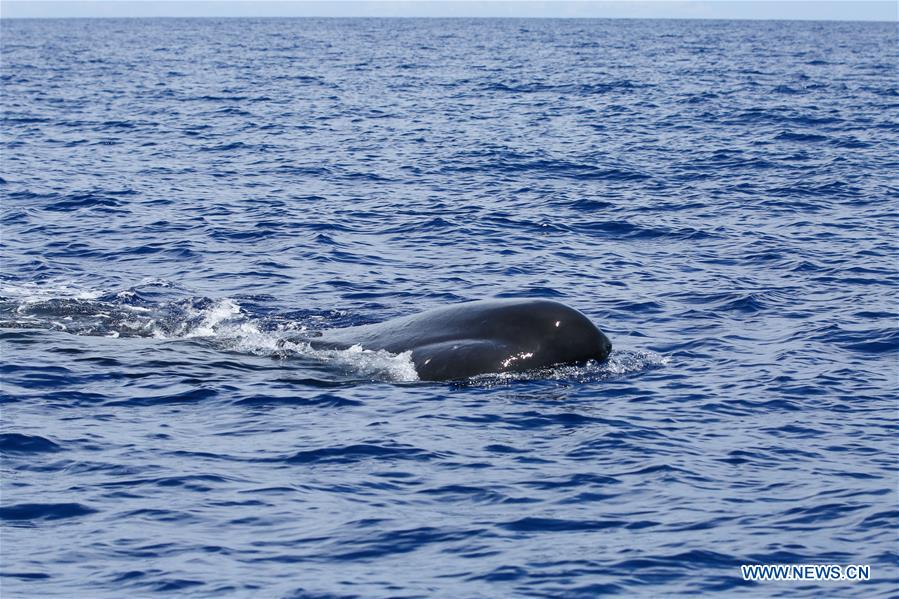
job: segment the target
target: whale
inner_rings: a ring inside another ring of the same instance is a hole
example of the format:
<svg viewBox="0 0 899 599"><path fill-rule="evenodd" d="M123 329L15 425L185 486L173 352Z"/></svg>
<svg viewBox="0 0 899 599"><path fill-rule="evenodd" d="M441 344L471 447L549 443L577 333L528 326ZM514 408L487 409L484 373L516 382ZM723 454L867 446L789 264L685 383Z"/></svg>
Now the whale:
<svg viewBox="0 0 899 599"><path fill-rule="evenodd" d="M605 362L613 346L603 332L586 316L574 308L553 300L529 299L495 299L465 302L436 308L374 324L325 330L308 342L316 349L346 349L358 346L367 350L382 350L396 354L409 352L419 378L424 381L454 381L490 373L522 372L560 365L584 364L590 361Z"/></svg>

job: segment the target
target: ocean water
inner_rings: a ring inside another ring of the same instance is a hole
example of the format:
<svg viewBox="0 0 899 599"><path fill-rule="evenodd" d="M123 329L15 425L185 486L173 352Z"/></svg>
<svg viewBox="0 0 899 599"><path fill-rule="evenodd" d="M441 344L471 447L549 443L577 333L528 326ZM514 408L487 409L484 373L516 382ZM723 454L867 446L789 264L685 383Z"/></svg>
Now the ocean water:
<svg viewBox="0 0 899 599"><path fill-rule="evenodd" d="M2 361L0 592L5 597L475 597L673 596L699 592L752 597L893 596L899 584L897 485L897 136L899 117L895 23L542 20L184 20L1 21L2 170L2 284L0 290ZM315 330L375 322L445 304L494 297L551 297L582 310L607 333L616 347L608 363L444 384L420 383L407 356L365 351L315 352L295 338ZM744 583L738 566L749 563L869 564L868 582Z"/></svg>

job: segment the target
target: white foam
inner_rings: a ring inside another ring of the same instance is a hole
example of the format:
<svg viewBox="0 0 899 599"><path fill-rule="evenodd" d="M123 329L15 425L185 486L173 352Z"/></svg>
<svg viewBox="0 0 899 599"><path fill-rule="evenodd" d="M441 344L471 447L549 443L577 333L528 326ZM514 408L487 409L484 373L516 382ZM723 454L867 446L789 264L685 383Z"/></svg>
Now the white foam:
<svg viewBox="0 0 899 599"><path fill-rule="evenodd" d="M203 319L199 326L185 333L183 337L187 338L196 337L204 337L215 336L219 326L233 319L241 313L241 308L237 303L230 299L226 298L217 302L210 308L200 311Z"/></svg>
<svg viewBox="0 0 899 599"><path fill-rule="evenodd" d="M386 376L390 380L406 382L412 382L420 380L411 357L412 351L395 354L382 350L373 351L364 349L360 346L356 345L344 350L311 350L326 358L326 359L348 367L361 374L375 375L378 379Z"/></svg>
<svg viewBox="0 0 899 599"><path fill-rule="evenodd" d="M85 289L69 281L50 281L42 283L13 283L5 281L0 281L0 296L8 297L27 304L56 299L92 300L102 295L102 291Z"/></svg>
<svg viewBox="0 0 899 599"><path fill-rule="evenodd" d="M623 375L644 370L655 367L661 367L669 365L671 361L670 357L664 356L655 352L649 351L613 351L608 360L600 366L608 375Z"/></svg>
<svg viewBox="0 0 899 599"><path fill-rule="evenodd" d="M587 382L605 380L664 366L670 364L670 358L651 351L614 350L605 362L589 362L583 365L564 365L522 372L493 373L473 377L472 382L477 385L490 386L519 381L546 380Z"/></svg>
<svg viewBox="0 0 899 599"><path fill-rule="evenodd" d="M295 323L287 323L272 331L265 331L261 329L257 320L249 317L234 300L227 298L216 302L210 307L189 313L186 320L173 332L166 332L156 327L154 337L165 339L183 339L204 338L223 348L241 353L285 359L298 358L322 362L367 378L407 382L419 381L410 353L394 354L384 351L374 351L355 346L341 350L313 349L309 343L296 339L296 331L305 331L306 327ZM198 317L199 324L191 325Z"/></svg>
<svg viewBox="0 0 899 599"><path fill-rule="evenodd" d="M229 348L240 352L286 359L309 359L328 364L367 378L405 382L412 382L420 380L411 358L411 351L397 354L381 350L376 351L364 349L358 345L345 349L314 349L308 342L288 339L280 332L270 333L261 331L252 323L244 323L234 328L221 330L218 339Z"/></svg>

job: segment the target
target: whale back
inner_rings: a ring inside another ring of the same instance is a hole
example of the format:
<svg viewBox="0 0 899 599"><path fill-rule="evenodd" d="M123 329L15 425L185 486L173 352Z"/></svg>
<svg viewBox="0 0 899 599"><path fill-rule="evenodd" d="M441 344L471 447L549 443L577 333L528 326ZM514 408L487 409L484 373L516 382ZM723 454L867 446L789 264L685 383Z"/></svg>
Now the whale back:
<svg viewBox="0 0 899 599"><path fill-rule="evenodd" d="M376 324L325 331L314 343L319 346L345 347L359 345L366 349L388 351L395 354L410 351L420 378L424 380L454 380L491 372L521 371L561 364L576 364L591 360L604 361L611 350L611 342L583 313L558 302L539 299L511 299L475 301L442 307Z"/></svg>

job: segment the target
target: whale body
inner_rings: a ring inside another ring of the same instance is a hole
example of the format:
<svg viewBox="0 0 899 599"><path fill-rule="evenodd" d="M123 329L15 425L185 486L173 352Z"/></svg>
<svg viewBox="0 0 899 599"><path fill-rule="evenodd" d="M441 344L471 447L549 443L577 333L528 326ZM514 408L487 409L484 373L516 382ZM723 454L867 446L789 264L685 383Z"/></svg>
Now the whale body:
<svg viewBox="0 0 899 599"><path fill-rule="evenodd" d="M559 302L541 299L500 299L468 302L442 307L376 324L327 330L309 342L316 348L341 349L357 346L370 350L384 350L397 354L410 351L419 379L430 381L459 380L486 373L518 372L562 364L582 364L590 360L605 361L612 347L608 338L582 313Z"/></svg>

